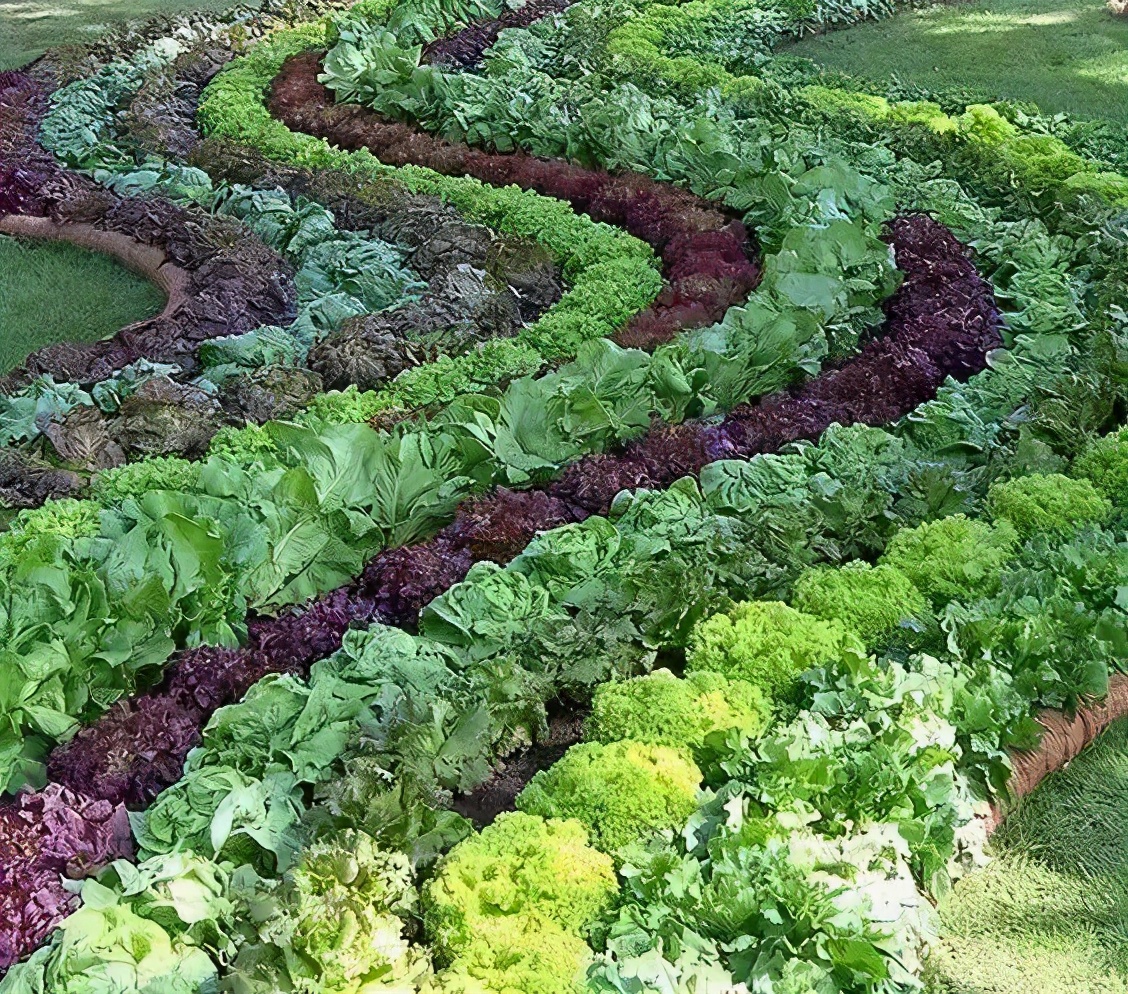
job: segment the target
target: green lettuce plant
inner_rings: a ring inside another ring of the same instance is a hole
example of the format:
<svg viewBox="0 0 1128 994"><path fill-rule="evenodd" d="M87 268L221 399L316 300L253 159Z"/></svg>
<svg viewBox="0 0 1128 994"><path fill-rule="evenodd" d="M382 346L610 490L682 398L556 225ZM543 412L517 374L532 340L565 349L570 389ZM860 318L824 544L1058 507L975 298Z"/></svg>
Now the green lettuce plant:
<svg viewBox="0 0 1128 994"><path fill-rule="evenodd" d="M430 974L430 962L424 950L408 942L408 933L418 905L410 863L403 853L381 851L363 832L349 831L311 844L279 884L258 888L248 900L257 933L243 942L226 983L239 994L264 994L280 990L314 990L328 994L355 994L377 988L413 990Z"/></svg>
<svg viewBox="0 0 1128 994"><path fill-rule="evenodd" d="M588 832L578 820L540 817L519 811L501 815L489 826L455 846L439 866L424 891L425 925L440 961L450 963L481 938L481 929L492 921L503 927L526 917L554 923L565 932L580 937L609 906L618 888L611 859L588 844Z"/></svg>
<svg viewBox="0 0 1128 994"><path fill-rule="evenodd" d="M791 600L796 609L827 620L837 619L858 635L869 649L876 649L899 628L916 628L923 624L929 613L927 601L904 572L893 566L885 564L874 567L863 561L853 561L836 568L819 567L807 570L799 576L794 586Z"/></svg>
<svg viewBox="0 0 1128 994"><path fill-rule="evenodd" d="M473 994L480 991L517 991L541 994L582 991L581 977L592 952L582 937L610 907L618 888L611 859L588 845L588 832L575 820L544 819L520 812L500 815L489 827L454 846L424 891L425 923L439 962L446 966L427 990L433 994Z"/></svg>
<svg viewBox="0 0 1128 994"><path fill-rule="evenodd" d="M548 818L575 818L590 830L593 846L610 854L658 829L675 828L692 812L702 774L686 753L667 747L622 741L605 744L594 742L574 746L549 769L540 771L517 797L518 810Z"/></svg>
<svg viewBox="0 0 1128 994"><path fill-rule="evenodd" d="M1111 515L1112 505L1088 479L1071 479L1060 474L1032 474L992 485L988 495L988 509L995 518L1010 522L1023 538L1046 532L1067 533L1088 522L1101 523Z"/></svg>
<svg viewBox="0 0 1128 994"><path fill-rule="evenodd" d="M781 602L752 601L735 604L729 611L704 619L693 631L687 653L687 671L709 670L750 682L771 698L780 702L794 700L799 676L804 670L838 658L858 641L841 621L821 619L794 609Z"/></svg>
<svg viewBox="0 0 1128 994"><path fill-rule="evenodd" d="M1123 507L1128 501L1128 429L1122 428L1092 441L1082 450L1071 466L1070 473L1074 478L1087 480L1094 485L1101 495L1110 500L1118 507Z"/></svg>
<svg viewBox="0 0 1128 994"><path fill-rule="evenodd" d="M1018 536L1012 525L1004 520L993 524L959 514L924 523L912 529L902 529L894 535L881 558L880 563L898 569L939 608L953 600L965 600L992 593L998 586L999 578L1005 566L1017 554Z"/></svg>
<svg viewBox="0 0 1128 994"><path fill-rule="evenodd" d="M767 725L771 707L760 689L745 681L706 671L692 672L683 680L664 668L646 675L619 682L606 683L597 687L585 731L589 739L605 743L628 739L643 743L673 747L700 747L709 733L736 729L753 737Z"/></svg>

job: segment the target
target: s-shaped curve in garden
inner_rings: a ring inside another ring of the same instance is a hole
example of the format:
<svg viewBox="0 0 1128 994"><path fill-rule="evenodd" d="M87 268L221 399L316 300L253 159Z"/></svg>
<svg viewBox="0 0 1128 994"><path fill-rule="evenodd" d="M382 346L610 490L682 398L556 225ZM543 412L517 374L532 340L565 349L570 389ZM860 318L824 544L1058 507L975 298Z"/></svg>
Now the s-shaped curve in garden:
<svg viewBox="0 0 1128 994"><path fill-rule="evenodd" d="M1108 694L1103 700L1080 708L1072 716L1056 710L1045 709L1038 718L1045 731L1037 748L1012 755L1014 770L1008 784L1010 797L1017 800L1032 792L1050 773L1060 769L1074 758L1114 722L1128 714L1128 677L1118 673L1110 679ZM424 48L424 59L433 63L469 69L479 64L486 50L496 41L501 30L511 27L526 26L546 14L562 11L571 5L572 0L543 0L506 13L498 19L470 26L447 38L436 40ZM757 415L740 424L745 444L751 439L768 444L762 451L773 451L781 444L772 436L788 422L787 413L781 408L771 409L765 404ZM994 804L989 817L989 828L994 829L1005 819L1005 812L1001 804ZM805 437L813 437L814 425L808 424L798 431ZM604 494L603 500L593 513L600 513L610 502ZM809 406L800 416L816 417Z"/></svg>
<svg viewBox="0 0 1128 994"><path fill-rule="evenodd" d="M947 374L964 377L983 368L985 352L999 343L993 299L959 244L939 226L922 218L893 225L899 264L910 275L891 308L890 334L869 343L858 358L793 394L782 395L769 404L739 410L718 427L691 426L653 433L618 456L595 457L576 465L551 493L501 493L465 508L457 521L429 543L382 554L371 564L360 583L326 596L302 614L253 623L250 643L243 650L202 649L183 654L162 689L123 705L84 733L52 762L51 770L61 781L101 795L95 806L57 785L8 808L10 829L35 828L32 809L67 801L77 813L87 804L91 824L110 827L75 832L78 848L90 859L105 858L121 838L112 830L114 802L124 796L143 804L163 786L179 777L184 756L214 708L242 694L259 676L272 671L300 671L338 647L348 624L380 614L385 620L410 622L421 605L460 579L475 559L506 561L521 550L537 529L578 519L603 509L623 486L662 486L719 456L770 450L793 438L813 437L834 420L880 423L903 413L932 395ZM7 832L7 843L24 855L18 864L28 885L53 879L77 854L37 848L34 832ZM14 906L9 921L26 920L25 936L46 930L61 912L37 900ZM167 733L161 748L151 748L155 726ZM924 361L935 350L941 362Z"/></svg>
<svg viewBox="0 0 1128 994"><path fill-rule="evenodd" d="M777 405L762 404L758 407L739 411L715 433L702 435L706 443L701 450L706 458L718 451L739 455L745 452L768 451L773 437L792 435L803 438L809 432L818 433L823 422L833 411L863 410L861 400L854 409L849 404L855 398L849 394L850 386L874 388L875 393L870 414L875 417L883 402L890 410L897 410L893 398L880 396L880 369L848 366L828 374L824 390L812 389L813 385L781 399ZM972 361L975 350L954 339L951 350L939 349L944 361L957 365ZM920 359L930 363L932 357L924 346L927 340L922 334L916 341L917 352L904 352L899 356L907 366ZM918 376L913 372L896 382L907 389L926 389L933 371L927 370ZM944 282L946 265L938 265L929 273L921 266L920 285L925 285L930 279L943 290L951 289ZM584 491L584 498L564 507L582 515L589 503L595 507L601 490ZM921 245L936 237L925 222L912 219L904 224L918 224L922 232ZM501 544L484 542L481 548L471 550L472 555L487 549L504 560ZM679 429L666 434L678 444L691 440L691 436L679 434ZM616 457L604 457L589 464L611 467ZM908 245L898 244L898 255L912 255L911 238ZM114 825L113 815L99 823ZM655 471L655 478L660 480L662 465ZM649 472L654 468L635 458ZM781 415L777 425L774 410ZM932 363L938 370L943 363ZM938 323L933 332L941 331Z"/></svg>
<svg viewBox="0 0 1128 994"><path fill-rule="evenodd" d="M613 338L619 345L649 349L671 338L679 331L720 321L727 309L743 300L759 281L760 267L754 262L755 246L741 222L728 217L712 203L682 188L635 173L611 174L556 160L545 160L518 153L501 155L433 137L412 125L392 122L367 109L352 105L335 105L331 91L318 81L321 55L311 50L288 59L274 82L269 105L272 113L288 127L330 139L344 150L367 149L388 166L420 165L445 175L467 175L496 186L514 185L565 201L594 220L619 226L651 245L661 257L667 285L651 308L638 314Z"/></svg>

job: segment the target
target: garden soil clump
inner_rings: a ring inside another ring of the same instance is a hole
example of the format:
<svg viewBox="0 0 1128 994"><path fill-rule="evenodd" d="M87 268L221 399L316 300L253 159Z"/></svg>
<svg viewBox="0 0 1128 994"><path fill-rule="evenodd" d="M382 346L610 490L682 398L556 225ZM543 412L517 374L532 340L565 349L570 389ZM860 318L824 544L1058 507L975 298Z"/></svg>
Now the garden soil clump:
<svg viewBox="0 0 1128 994"><path fill-rule="evenodd" d="M451 806L454 811L472 821L479 827L489 824L500 814L514 809L517 796L537 772L548 768L565 754L570 746L582 741L586 711L573 711L569 713L550 716L548 735L536 744L499 763L488 780L470 793L456 797Z"/></svg>

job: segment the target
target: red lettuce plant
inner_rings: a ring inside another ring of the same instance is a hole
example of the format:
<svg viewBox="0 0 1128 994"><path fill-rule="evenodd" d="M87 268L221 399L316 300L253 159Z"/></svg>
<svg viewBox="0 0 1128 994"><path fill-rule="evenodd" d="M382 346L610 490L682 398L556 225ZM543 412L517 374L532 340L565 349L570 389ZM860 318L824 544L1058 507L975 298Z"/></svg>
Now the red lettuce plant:
<svg viewBox="0 0 1128 994"><path fill-rule="evenodd" d="M35 794L20 794L0 808L0 968L8 967L40 943L61 919L74 910L78 898L60 886L61 876L82 877L111 860L132 855L131 837L125 808L105 800L93 800L54 784Z"/></svg>

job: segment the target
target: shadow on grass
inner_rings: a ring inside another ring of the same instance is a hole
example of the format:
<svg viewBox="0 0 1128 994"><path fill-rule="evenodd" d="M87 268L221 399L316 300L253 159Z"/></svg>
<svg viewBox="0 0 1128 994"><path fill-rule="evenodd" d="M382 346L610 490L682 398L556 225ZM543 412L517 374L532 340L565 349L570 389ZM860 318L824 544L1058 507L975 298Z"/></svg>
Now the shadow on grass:
<svg viewBox="0 0 1128 994"><path fill-rule="evenodd" d="M1128 989L1128 722L1120 721L1064 770L1052 775L1014 811L994 840L997 861L960 882L941 906L943 948L935 964L939 977L931 990L941 994L1049 994L1063 989L1075 994L1121 994Z"/></svg>
<svg viewBox="0 0 1128 994"><path fill-rule="evenodd" d="M985 2L905 13L893 18L805 39L782 50L785 54L809 57L824 66L877 82L889 83L894 78L928 91L965 90L982 91L985 97L1032 101L1048 112L1066 111L1074 116L1128 121L1128 19L1116 20L1098 0L1081 3L1076 0L989 0Z"/></svg>
<svg viewBox="0 0 1128 994"><path fill-rule="evenodd" d="M1020 854L1053 871L1083 878L1108 877L1122 880L1128 890L1128 722L1120 721L1111 726L1092 746L1061 771L1056 772L1018 806L995 836L995 846L1001 853Z"/></svg>

